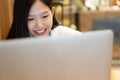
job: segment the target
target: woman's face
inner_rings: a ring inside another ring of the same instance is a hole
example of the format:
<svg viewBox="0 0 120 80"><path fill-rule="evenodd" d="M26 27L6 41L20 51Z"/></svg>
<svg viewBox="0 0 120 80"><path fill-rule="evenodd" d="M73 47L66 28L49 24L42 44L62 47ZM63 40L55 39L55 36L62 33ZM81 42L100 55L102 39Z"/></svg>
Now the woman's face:
<svg viewBox="0 0 120 80"><path fill-rule="evenodd" d="M40 0L36 0L34 4L32 6L29 13L28 18L28 28L30 35L34 37L43 36L48 36L50 33L53 23L53 13L54 11L53 10L51 11L48 6L47 6L42 2Z"/></svg>

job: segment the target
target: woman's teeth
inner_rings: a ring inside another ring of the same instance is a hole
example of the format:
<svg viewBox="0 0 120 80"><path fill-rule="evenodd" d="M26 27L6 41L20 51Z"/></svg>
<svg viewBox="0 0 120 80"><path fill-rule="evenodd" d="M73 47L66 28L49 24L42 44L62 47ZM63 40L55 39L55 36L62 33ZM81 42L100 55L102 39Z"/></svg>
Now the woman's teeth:
<svg viewBox="0 0 120 80"><path fill-rule="evenodd" d="M42 33L46 30L44 29L40 30L35 31L38 33Z"/></svg>

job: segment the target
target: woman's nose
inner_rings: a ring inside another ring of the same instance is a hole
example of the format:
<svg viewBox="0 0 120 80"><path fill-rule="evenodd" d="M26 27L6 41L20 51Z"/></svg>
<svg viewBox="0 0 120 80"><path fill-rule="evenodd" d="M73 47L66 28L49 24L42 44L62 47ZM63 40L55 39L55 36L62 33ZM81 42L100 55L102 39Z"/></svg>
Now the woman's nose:
<svg viewBox="0 0 120 80"><path fill-rule="evenodd" d="M37 27L41 28L42 26L42 21L41 20L37 20L36 25L37 23Z"/></svg>

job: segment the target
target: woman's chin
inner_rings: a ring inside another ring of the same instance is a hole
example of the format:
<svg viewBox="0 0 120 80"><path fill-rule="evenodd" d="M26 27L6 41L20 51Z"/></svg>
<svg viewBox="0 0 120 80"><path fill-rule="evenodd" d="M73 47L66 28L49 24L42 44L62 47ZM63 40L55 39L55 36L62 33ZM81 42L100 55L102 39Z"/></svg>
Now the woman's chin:
<svg viewBox="0 0 120 80"><path fill-rule="evenodd" d="M33 37L47 37L51 35L47 34L44 34L42 35L37 35Z"/></svg>

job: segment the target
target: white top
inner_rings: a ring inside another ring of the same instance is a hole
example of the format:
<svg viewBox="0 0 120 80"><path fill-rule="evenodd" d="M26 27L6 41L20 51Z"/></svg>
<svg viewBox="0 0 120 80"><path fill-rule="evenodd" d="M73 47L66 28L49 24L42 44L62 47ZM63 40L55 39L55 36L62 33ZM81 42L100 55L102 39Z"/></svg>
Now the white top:
<svg viewBox="0 0 120 80"><path fill-rule="evenodd" d="M70 28L65 26L57 26L56 28L51 31L51 35L52 37L65 36L73 36L79 34L83 34L81 32Z"/></svg>

